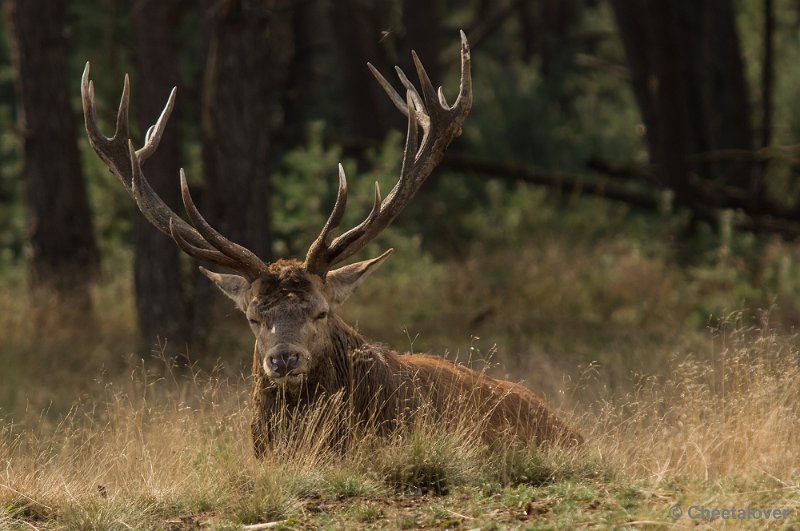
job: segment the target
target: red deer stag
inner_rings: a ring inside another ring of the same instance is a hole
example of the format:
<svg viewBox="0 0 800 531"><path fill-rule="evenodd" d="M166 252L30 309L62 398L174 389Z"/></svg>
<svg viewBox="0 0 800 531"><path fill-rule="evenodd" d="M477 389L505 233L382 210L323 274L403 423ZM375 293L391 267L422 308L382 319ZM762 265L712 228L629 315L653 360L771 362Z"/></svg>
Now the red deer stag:
<svg viewBox="0 0 800 531"><path fill-rule="evenodd" d="M442 415L454 403L474 416L488 442L507 436L509 440L567 444L579 443L582 438L563 423L536 395L521 385L497 379L437 357L413 354L401 355L368 341L336 315L337 311L358 286L389 257L392 249L375 258L332 269L356 253L392 222L438 164L452 139L458 136L472 103L470 50L462 32L460 90L454 105L448 105L441 88L436 92L417 56L412 54L422 91L418 91L398 67L397 73L407 95L403 99L372 65L368 66L393 103L409 119L400 178L384 200L376 183L373 209L361 223L334 238L345 211L347 186L345 174L340 164L338 194L330 216L302 262L283 259L267 264L247 249L231 241L212 228L195 207L182 170L180 181L183 202L194 227L185 222L154 193L140 167L156 150L175 101L175 88L156 124L147 131L143 147L135 149L128 135L129 82L126 75L113 138L104 137L97 126L93 85L87 63L82 80L82 97L86 128L91 146L128 191L145 217L190 256L234 271L238 274L224 274L201 269L246 316L255 337L252 435L256 454L261 456L274 437L274 419L301 415L305 407L338 393L345 398L361 421L391 430L423 404Z"/></svg>

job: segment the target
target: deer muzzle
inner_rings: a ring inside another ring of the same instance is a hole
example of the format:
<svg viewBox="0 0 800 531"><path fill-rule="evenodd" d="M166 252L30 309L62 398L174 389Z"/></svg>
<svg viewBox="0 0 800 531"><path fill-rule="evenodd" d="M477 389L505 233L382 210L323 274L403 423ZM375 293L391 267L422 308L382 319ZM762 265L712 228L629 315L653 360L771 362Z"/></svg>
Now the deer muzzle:
<svg viewBox="0 0 800 531"><path fill-rule="evenodd" d="M269 376L273 377L280 378L293 374L299 374L299 371L304 352L299 346L283 343L270 348L264 359L263 365L265 373Z"/></svg>

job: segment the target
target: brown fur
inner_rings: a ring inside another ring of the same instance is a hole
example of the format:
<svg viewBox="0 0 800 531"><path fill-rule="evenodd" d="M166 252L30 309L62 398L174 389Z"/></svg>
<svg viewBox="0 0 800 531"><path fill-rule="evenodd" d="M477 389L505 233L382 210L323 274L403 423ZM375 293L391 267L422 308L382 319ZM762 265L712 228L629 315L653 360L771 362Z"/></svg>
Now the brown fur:
<svg viewBox="0 0 800 531"><path fill-rule="evenodd" d="M481 426L483 438L488 444L503 440L541 444L578 444L583 438L567 426L532 392L521 385L493 378L485 374L434 356L410 354L402 355L367 341L337 316L331 315L321 333L325 336L320 350L310 354L317 361L310 366L302 385L288 388L271 380L263 369L263 354L256 345L253 364L254 381L252 433L256 455L262 455L274 437L278 420L302 415L306 408L338 393L354 413L357 423L373 426L384 434L403 426L404 420L410 420L418 409L426 405L444 422L453 421L452 414L463 416L465 411ZM270 275L253 288L258 292L253 301L265 305L286 304L286 298L291 297L300 305L313 305L314 280L294 262L282 261L270 268ZM349 419L342 419L341 426L348 425Z"/></svg>

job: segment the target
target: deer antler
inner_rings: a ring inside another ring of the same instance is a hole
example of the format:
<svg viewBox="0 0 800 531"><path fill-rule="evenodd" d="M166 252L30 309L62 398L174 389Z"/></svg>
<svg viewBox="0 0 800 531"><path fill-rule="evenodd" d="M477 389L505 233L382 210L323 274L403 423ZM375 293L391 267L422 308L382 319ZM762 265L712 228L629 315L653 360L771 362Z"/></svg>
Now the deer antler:
<svg viewBox="0 0 800 531"><path fill-rule="evenodd" d="M416 53L411 52L421 87L422 96L399 67L395 67L400 81L406 89L405 101L383 76L370 63L368 66L393 103L408 119L408 128L400 175L397 182L386 198L382 200L377 181L375 187L375 198L372 210L364 221L336 238L332 237L332 231L338 227L345 212L347 193L346 177L343 168L339 164L339 186L335 205L321 232L309 249L305 261L305 269L324 278L333 265L346 259L360 250L390 224L420 188L425 180L439 163L452 139L460 135L462 125L472 106L471 63L469 46L465 34L461 31L461 77L458 97L452 107L447 104L441 87L436 91ZM422 128L423 133L420 141L417 128Z"/></svg>
<svg viewBox="0 0 800 531"><path fill-rule="evenodd" d="M89 80L90 64L87 62L82 78L81 89L86 131L92 147L133 198L141 212L152 225L165 234L173 238L182 250L193 257L236 270L253 280L268 268L265 263L249 250L227 239L210 226L196 208L190 195L183 170L181 170L181 189L183 202L195 228L185 222L156 194L143 174L142 165L157 149L175 103L176 87L172 90L165 107L156 123L147 130L143 146L136 151L129 135L129 79L126 74L116 121L116 129L113 137L109 138L102 134L97 123L93 82Z"/></svg>

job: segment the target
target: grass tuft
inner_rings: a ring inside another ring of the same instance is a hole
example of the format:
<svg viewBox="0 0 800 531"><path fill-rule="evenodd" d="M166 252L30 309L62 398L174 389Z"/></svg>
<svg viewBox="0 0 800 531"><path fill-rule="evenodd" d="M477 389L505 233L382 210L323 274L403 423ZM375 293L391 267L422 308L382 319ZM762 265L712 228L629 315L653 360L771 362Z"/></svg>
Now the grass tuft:
<svg viewBox="0 0 800 531"><path fill-rule="evenodd" d="M324 482L325 487L323 492L327 495L337 499L355 498L368 496L377 494L379 491L378 487L366 476L353 470L334 470L325 477Z"/></svg>
<svg viewBox="0 0 800 531"><path fill-rule="evenodd" d="M282 477L276 474L265 474L256 478L250 492L246 493L244 497L234 508L235 519L242 524L253 524L266 521L272 521L285 519L294 512L296 502L289 487Z"/></svg>
<svg viewBox="0 0 800 531"><path fill-rule="evenodd" d="M475 437L465 436L463 430L456 429L449 433L433 426L433 419L420 418L407 434L397 436L392 443L384 447L378 457L377 466L386 483L398 491L419 494L430 494L441 496L448 494L453 486L460 485L475 477L478 471L481 448L480 441Z"/></svg>

